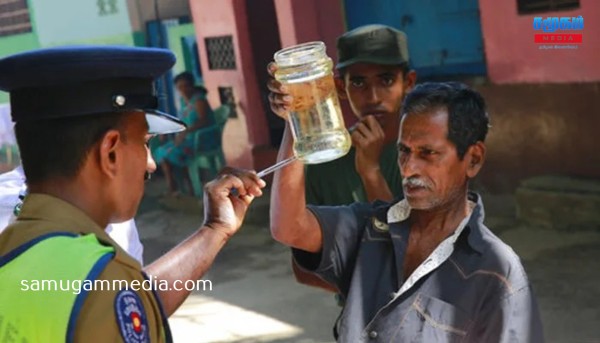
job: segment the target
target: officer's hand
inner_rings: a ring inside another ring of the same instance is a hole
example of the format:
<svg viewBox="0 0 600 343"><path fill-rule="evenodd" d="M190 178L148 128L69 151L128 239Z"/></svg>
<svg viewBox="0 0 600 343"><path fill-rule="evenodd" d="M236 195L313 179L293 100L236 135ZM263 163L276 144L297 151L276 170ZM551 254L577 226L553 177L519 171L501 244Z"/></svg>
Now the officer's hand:
<svg viewBox="0 0 600 343"><path fill-rule="evenodd" d="M205 186L204 201L204 215L205 219L204 226L209 227L224 234L229 237L236 233L242 224L248 207L255 197L263 195L261 189L265 187L266 183L257 176L255 172L231 168L226 168L219 174L218 178L210 182ZM231 193L234 188L236 193Z"/></svg>
<svg viewBox="0 0 600 343"><path fill-rule="evenodd" d="M364 118L353 127L353 131L351 135L353 144L356 148L355 163L355 167L360 176L364 177L369 173L380 171L380 158L383 148L385 139L385 135L381 126L374 116L370 115Z"/></svg>
<svg viewBox="0 0 600 343"><path fill-rule="evenodd" d="M271 110L276 114L282 118L287 120L288 112L292 107L293 98L288 91L287 87L282 84L273 78L267 83L267 86L270 91L268 98L270 103ZM269 74L273 77L275 72L277 69L277 65L272 61L267 67Z"/></svg>

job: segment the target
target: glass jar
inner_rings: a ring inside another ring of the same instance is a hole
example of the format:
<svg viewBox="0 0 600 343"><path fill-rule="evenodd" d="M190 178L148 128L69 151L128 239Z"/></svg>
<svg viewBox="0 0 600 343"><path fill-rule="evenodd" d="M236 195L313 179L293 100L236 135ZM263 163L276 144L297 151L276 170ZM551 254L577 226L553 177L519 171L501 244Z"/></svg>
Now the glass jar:
<svg viewBox="0 0 600 343"><path fill-rule="evenodd" d="M288 120L293 133L294 143L293 149L296 157L307 164L315 164L330 161L341 157L347 153L351 146L350 135L346 129L341 111L333 75L333 62L326 54L325 44L321 42L310 42L280 50L273 56L278 68L275 74L275 79L285 85L293 98L293 103L288 114Z"/></svg>

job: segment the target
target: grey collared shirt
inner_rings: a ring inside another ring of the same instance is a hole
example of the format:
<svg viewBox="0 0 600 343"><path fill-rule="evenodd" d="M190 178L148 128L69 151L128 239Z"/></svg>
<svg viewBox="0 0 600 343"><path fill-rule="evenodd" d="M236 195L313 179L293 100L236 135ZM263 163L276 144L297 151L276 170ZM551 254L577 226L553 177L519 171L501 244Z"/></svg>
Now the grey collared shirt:
<svg viewBox="0 0 600 343"><path fill-rule="evenodd" d="M483 225L483 206L478 195L470 194L470 200L477 203L466 225L456 240L451 254L439 266L422 276L399 295L399 291L409 276L403 274L403 265L410 229L407 221L388 223L388 212L392 204L377 203L373 204L357 203L349 206L331 207L310 207L320 223L323 234L323 249L317 255L293 249L294 258L300 266L315 273L339 288L346 303L336 324L336 330L339 342L543 342L543 334L538 308L523 266L515 252Z"/></svg>

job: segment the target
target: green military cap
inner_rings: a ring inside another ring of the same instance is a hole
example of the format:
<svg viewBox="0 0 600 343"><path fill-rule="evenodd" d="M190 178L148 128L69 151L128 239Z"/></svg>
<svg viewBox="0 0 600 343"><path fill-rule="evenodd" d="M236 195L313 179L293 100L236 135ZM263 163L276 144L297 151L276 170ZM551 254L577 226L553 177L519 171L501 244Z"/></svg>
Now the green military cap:
<svg viewBox="0 0 600 343"><path fill-rule="evenodd" d="M388 65L397 65L404 64L409 62L409 57L406 33L385 25L374 24L359 27L346 33L337 39L338 60L337 69L345 68L350 65L361 62Z"/></svg>

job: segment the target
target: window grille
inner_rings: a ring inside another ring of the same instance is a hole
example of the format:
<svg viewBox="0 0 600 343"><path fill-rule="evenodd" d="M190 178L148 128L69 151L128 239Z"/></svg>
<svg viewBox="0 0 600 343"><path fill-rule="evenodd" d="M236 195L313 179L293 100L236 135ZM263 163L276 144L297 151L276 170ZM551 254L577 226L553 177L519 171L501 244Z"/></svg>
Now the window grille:
<svg viewBox="0 0 600 343"><path fill-rule="evenodd" d="M0 0L0 37L13 35L30 32L32 31L31 19L28 7L27 0Z"/></svg>
<svg viewBox="0 0 600 343"><path fill-rule="evenodd" d="M220 36L218 37L209 37L205 38L206 49L208 57L209 69L214 70L235 70L236 66L235 55L232 36Z"/></svg>

